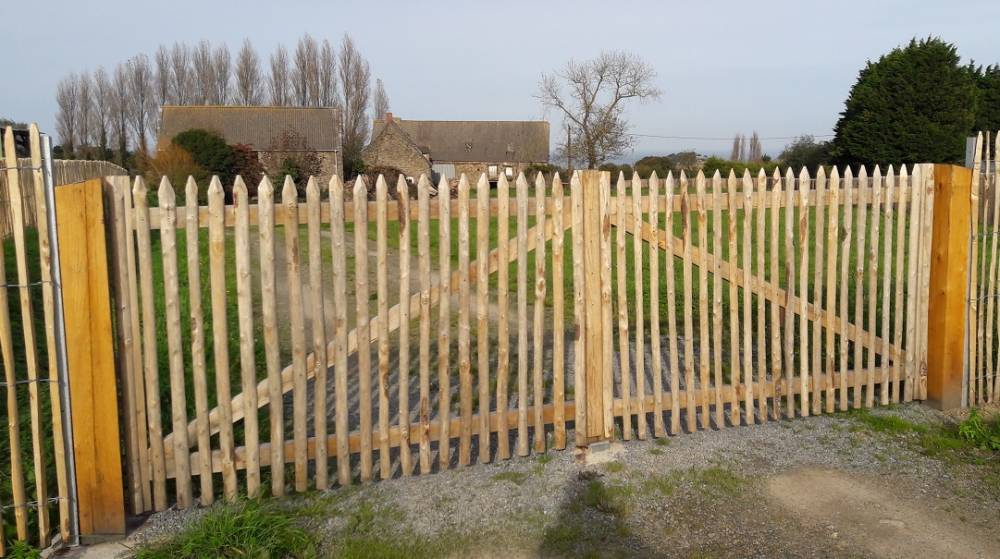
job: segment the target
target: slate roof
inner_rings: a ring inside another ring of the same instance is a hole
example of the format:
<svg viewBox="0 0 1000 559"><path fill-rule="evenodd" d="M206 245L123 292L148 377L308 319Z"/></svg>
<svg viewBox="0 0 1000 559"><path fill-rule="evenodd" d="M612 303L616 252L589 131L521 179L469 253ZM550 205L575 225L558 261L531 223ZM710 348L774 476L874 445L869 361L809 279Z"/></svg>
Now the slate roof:
<svg viewBox="0 0 1000 559"><path fill-rule="evenodd" d="M205 129L219 133L230 144L246 144L259 151L265 151L272 145L272 141L286 131L294 131L305 138L310 148L318 152L341 151L340 114L337 108L217 106L181 106L167 105L162 108L162 119L158 143L164 145L181 132L191 129Z"/></svg>
<svg viewBox="0 0 1000 559"><path fill-rule="evenodd" d="M514 163L549 162L549 123L545 121L460 121L406 120L393 117L394 121L410 138L417 146L426 146L429 150L432 160L442 162L510 162ZM377 119L373 126L373 137L377 137L385 125L384 119Z"/></svg>

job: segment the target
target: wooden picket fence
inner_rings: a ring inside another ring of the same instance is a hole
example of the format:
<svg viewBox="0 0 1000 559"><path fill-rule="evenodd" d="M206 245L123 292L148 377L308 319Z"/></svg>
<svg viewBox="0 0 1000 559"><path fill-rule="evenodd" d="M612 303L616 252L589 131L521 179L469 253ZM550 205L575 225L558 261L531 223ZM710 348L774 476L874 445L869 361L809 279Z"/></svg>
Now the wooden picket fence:
<svg viewBox="0 0 1000 559"><path fill-rule="evenodd" d="M975 406L997 401L1000 397L1000 372L997 346L1000 342L997 323L1000 313L997 307L997 299L1000 295L997 288L998 262L998 250L1000 246L1000 198L996 157L1000 148L1000 133L992 134L978 133L973 147L971 205L972 209L969 287L967 338L966 377L968 405Z"/></svg>
<svg viewBox="0 0 1000 559"><path fill-rule="evenodd" d="M326 190L310 179L303 192L288 178L279 191L265 177L252 204L241 178L233 186L233 205L226 205L223 187L216 178L207 188L208 206L197 206L199 185L188 181L183 197L164 179L154 193L142 180L113 179L114 291L121 361L129 497L135 512L210 503L218 496L282 494L289 483L295 491L438 470L614 438L652 437L926 398L927 308L933 198L933 165L905 168L760 175L631 179L593 171L575 173L569 181L519 178L513 184L461 179L454 199L422 177L413 201L407 184L376 181L374 202L361 178L349 189L335 176Z"/></svg>
<svg viewBox="0 0 1000 559"><path fill-rule="evenodd" d="M0 212L7 220L0 219L0 353L4 375L2 385L6 392L4 415L7 428L0 456L0 529L0 555L6 554L8 539L26 540L44 548L51 542L56 527L65 542L70 534L70 506L56 356L53 273L44 190L39 130L33 124L29 130L30 159L17 159L13 129L7 127L3 135L3 165L0 171ZM59 512L55 528L50 517L54 509Z"/></svg>
<svg viewBox="0 0 1000 559"><path fill-rule="evenodd" d="M89 179L110 176L128 176L128 171L120 166L104 161L70 160L52 160L53 181L56 186L80 182ZM20 202L25 227L37 228L36 217L38 215L32 173L21 173ZM11 195L8 179L3 177L0 181L0 239L9 238L15 226L11 210L15 198ZM32 168L32 158L17 158L18 167L28 169ZM34 132L28 132L37 134L37 126Z"/></svg>

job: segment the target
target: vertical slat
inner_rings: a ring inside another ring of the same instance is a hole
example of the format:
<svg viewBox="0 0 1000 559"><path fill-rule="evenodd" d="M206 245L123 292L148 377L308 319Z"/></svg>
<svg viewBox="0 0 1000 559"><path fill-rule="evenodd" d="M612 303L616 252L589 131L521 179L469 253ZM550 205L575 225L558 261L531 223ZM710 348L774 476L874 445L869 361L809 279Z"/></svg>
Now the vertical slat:
<svg viewBox="0 0 1000 559"><path fill-rule="evenodd" d="M753 182L749 171L744 171L742 179L743 211L742 246L742 264L741 283L743 290L743 345L742 366L744 390L744 404L745 420L748 425L752 425L756 423L753 395L753 358L752 335L753 331L752 304L752 242L753 220L752 208L753 192Z"/></svg>
<svg viewBox="0 0 1000 559"><path fill-rule="evenodd" d="M479 461L486 464L490 458L490 433L489 336L489 246L490 214L489 210L490 186L485 174L481 174L477 182L476 192L477 212L476 217L477 265L477 351L478 401L478 435ZM498 412L498 417L502 417Z"/></svg>
<svg viewBox="0 0 1000 559"><path fill-rule="evenodd" d="M460 411L460 427L459 464L464 466L470 463L472 425L472 389L470 343L470 316L469 251L470 247L469 218L470 187L467 177L463 174L459 180L458 197L459 214L458 225L458 262L459 282L458 323L457 327Z"/></svg>
<svg viewBox="0 0 1000 559"><path fill-rule="evenodd" d="M496 406L498 417L504 417L508 410L509 376L510 364L509 309L509 241L510 207L509 184L505 176L501 175L497 185L498 210L497 239L498 243L497 250L498 263L497 282L497 358ZM497 438L497 457L505 460L510 458L509 437L507 421L498 421ZM577 426L578 438L585 430L578 421ZM582 408L582 402L577 398L577 410ZM577 374L577 381L583 376ZM575 392L578 397L581 392Z"/></svg>
<svg viewBox="0 0 1000 559"><path fill-rule="evenodd" d="M565 294L564 275L564 238L565 234L564 217L563 186L558 173L553 176L552 183L553 210L552 219L553 237L552 241L553 315L553 358L552 362L553 372L553 392L552 399L554 410L553 418L554 430L554 448L562 450L566 447L565 408L565 349L564 298Z"/></svg>
<svg viewBox="0 0 1000 559"><path fill-rule="evenodd" d="M905 239L907 199L912 197L913 188L910 184L907 169L904 164L901 168L896 189L897 199L894 211L894 218L896 229L895 251L895 292L893 310L893 345L897 351L901 351L903 338L904 299L903 295L906 288L904 281L904 272L906 264ZM897 403L901 402L901 376L903 372L903 365L898 357L892 357L892 376L890 388L890 398L892 402Z"/></svg>
<svg viewBox="0 0 1000 559"><path fill-rule="evenodd" d="M439 304L438 337L438 377L439 381L438 388L440 434L439 443L439 464L442 470L447 469L450 462L450 419L451 415L450 352L450 333L451 315L450 306L451 248L450 185L443 176L438 186L438 204L439 228L438 232L441 291Z"/></svg>
<svg viewBox="0 0 1000 559"><path fill-rule="evenodd" d="M359 176L355 181L352 196L354 207L354 229L355 281L356 335L358 351L358 375L360 455L360 481L370 481L372 477L372 407L371 372L371 330L369 304L370 298L368 260L368 232L367 199L368 191L363 177ZM288 186L291 181L286 180L286 192L294 195L294 186L290 192ZM293 213L288 214L289 223L297 223L297 219L292 220ZM293 212L294 198L292 204L285 207L287 211ZM291 283L293 276L290 263L289 274ZM305 465L303 456L303 478L305 474ZM298 481L298 462L296 468L296 477ZM293 252L289 246L288 254ZM297 234L290 238L297 239Z"/></svg>
<svg viewBox="0 0 1000 559"><path fill-rule="evenodd" d="M544 398L544 337L545 333L544 324L545 302L547 290L546 273L545 224L546 220L546 186L542 173L537 173L535 185L535 253L534 257L535 273L533 336L533 403L534 451L540 453L545 452L546 446L543 412Z"/></svg>
<svg viewBox="0 0 1000 559"><path fill-rule="evenodd" d="M880 392L880 404L887 405L889 401L890 346L891 300L891 288L893 245L893 203L897 201L897 192L894 169L890 164L885 179L885 197L883 214L885 221L885 244L883 252L882 304L881 315L882 326L881 331L882 344L879 349L882 355L879 394Z"/></svg>
<svg viewBox="0 0 1000 559"><path fill-rule="evenodd" d="M863 351L861 340L864 334L865 268L867 257L866 245L867 219L868 206L864 197L869 183L866 169L863 165L859 170L858 181L857 227L856 225L857 239L854 282L855 292L854 322L858 333L854 346L853 360L855 373L853 390L852 407L857 408L862 407L862 379L864 378Z"/></svg>
<svg viewBox="0 0 1000 559"><path fill-rule="evenodd" d="M573 302L574 340L574 375L575 429L576 446L585 446L587 439L587 392L587 384L583 371L587 355L586 338L583 331L586 320L583 261L584 254L583 225L584 216L582 184L578 173L574 173L570 179L572 224L573 278L574 298ZM508 219L507 196L507 184L502 175L498 185L500 215L502 219L499 228L500 242L504 244L506 237L505 223ZM500 325L505 326L506 297L501 306L501 316ZM500 408L500 373L505 370L501 367L498 373L498 410L507 408ZM498 280L499 292L505 294L504 280ZM500 262L506 254L506 248L501 245ZM501 338L501 351L506 345L506 338ZM506 430L504 426L497 434L506 436ZM506 443L501 440L501 456ZM501 272L507 267L501 265Z"/></svg>
<svg viewBox="0 0 1000 559"><path fill-rule="evenodd" d="M211 505L214 501L211 446L206 368L204 318L201 283L200 233L199 222L198 187L193 177L189 177L186 184L185 193L186 206L185 217L188 293L189 292L190 343L192 376L195 400L196 428L199 461L198 467L200 490L199 500L202 505Z"/></svg>
<svg viewBox="0 0 1000 559"><path fill-rule="evenodd" d="M798 231L801 247L799 266L799 313L800 317L799 328L799 342L801 350L799 363L800 383L800 414L806 418L810 412L809 402L810 398L809 368L810 364L809 341L809 322L807 318L809 265L809 232L810 212L808 202L808 198L810 190L810 178L807 170L803 168L800 173L798 182L799 192L798 202L800 209L798 225Z"/></svg>
<svg viewBox="0 0 1000 559"><path fill-rule="evenodd" d="M836 276L837 272L839 221L840 179L838 170L834 167L831 172L829 180L830 193L826 244L829 248L829 252L826 262L826 310L829 316L835 316L837 288ZM825 386L817 386L817 389L824 388L825 400L825 411L832 414L835 409L834 390L835 364L835 335L831 323L826 328L825 346L826 350L822 379Z"/></svg>
<svg viewBox="0 0 1000 559"><path fill-rule="evenodd" d="M430 293L431 287L429 234L430 220L430 184L426 175L422 175L418 181L418 269L420 289L419 346L419 405L418 409L420 426L419 437L419 452L420 474L428 474L431 470L430 443L430 332L431 324Z"/></svg>
<svg viewBox="0 0 1000 559"><path fill-rule="evenodd" d="M969 300L967 330L968 355L967 359L969 375L968 384L969 393L968 404L973 406L982 403L983 388L982 359L982 330L979 326L981 286L979 271L982 266L982 257L979 246L979 230L981 215L980 200L982 168L983 134L979 132L976 139L973 162L972 183L970 191L971 213L971 240L968 296Z"/></svg>
<svg viewBox="0 0 1000 559"><path fill-rule="evenodd" d="M389 312L388 289L388 269L387 265L388 251L387 241L388 231L387 213L388 187L383 175L380 174L376 181L376 294L377 301L376 330L378 337L377 354L378 358L379 446L379 474L381 479L391 478L390 434L389 383L389 333L388 316ZM316 446L320 446L318 438Z"/></svg>
<svg viewBox="0 0 1000 559"><path fill-rule="evenodd" d="M157 337L153 293L152 263L147 190L142 177L137 177L134 184L133 195L135 207L135 226L136 230L139 277L142 305L142 328L146 406L153 476L153 509L157 511L163 510L167 507L166 486L166 472L160 407L159 378L157 359Z"/></svg>
<svg viewBox="0 0 1000 559"><path fill-rule="evenodd" d="M137 437L137 406L136 397L137 371L132 360L134 342L130 319L127 272L125 264L126 238L124 217L124 185L128 182L126 177L109 177L104 183L111 188L111 219L113 223L114 269L115 275L114 296L119 344L119 374L121 378L125 437L127 441L126 455L129 489L131 493L131 508L134 514L144 511L140 470L149 463L139 460L139 447L146 447L146 441ZM51 268L51 255L47 234L43 242L40 236L40 262L42 268L43 288L50 379L58 375L54 334L54 305ZM53 409L51 414L53 431L53 443L57 472L61 470L59 495L64 498L60 501L60 532L63 538L69 538L69 528L68 487L65 483L65 453L61 452L63 436L60 410ZM50 383L50 397L54 408L59 408L59 383ZM36 199L44 200L44 185L40 191L36 186ZM43 212L39 223L46 224L47 212ZM41 227L39 231L40 235L48 228Z"/></svg>
<svg viewBox="0 0 1000 559"><path fill-rule="evenodd" d="M288 281L288 302L290 314L292 361L292 414L293 442L295 466L295 489L299 492L305 491L308 486L307 469L308 465L307 446L306 400L307 396L305 338L304 334L303 297L301 281L301 260L298 221L298 191L292 179L286 175L282 191L282 203L285 219L283 230L285 245L285 259ZM361 353L360 340L368 340L367 331L364 336L359 335L359 354ZM363 439L362 446L366 442L370 445L371 438L370 433L367 439ZM367 309L367 290L365 301ZM368 394L370 405L370 390Z"/></svg>
<svg viewBox="0 0 1000 559"><path fill-rule="evenodd" d="M785 371L786 403L786 417L795 418L793 379L795 366L793 345L795 338L795 317L792 299L795 295L796 279L796 256L794 238L796 212L794 203L795 177L790 166L786 171L784 182L785 210L784 232L785 236L786 299L784 307L783 358Z"/></svg>
<svg viewBox="0 0 1000 559"><path fill-rule="evenodd" d="M397 179L396 194L399 205L399 309L398 356L399 361L398 372L399 377L398 394L398 423L400 436L399 449L401 475L409 476L413 470L410 435L409 377L410 373L410 329L411 315L410 310L411 288L411 246L412 240L410 210L410 189L405 177L401 173Z"/></svg>
<svg viewBox="0 0 1000 559"><path fill-rule="evenodd" d="M868 273L868 310L867 335L869 342L869 348L865 368L865 375L867 386L865 393L865 407L872 407L874 403L875 371L877 348L875 343L877 330L877 314L879 263L880 228L881 222L881 202L884 185L880 167L876 166L874 171L872 183L872 199L871 226L868 257L869 262Z"/></svg>
<svg viewBox="0 0 1000 559"><path fill-rule="evenodd" d="M660 328L660 305L659 288L660 282L659 243L649 243L650 253L649 271L650 319L651 361L653 401L653 436L659 438L665 436L666 432L663 419L662 384L662 362ZM648 213L649 226L657 239L659 235L659 197L660 183L654 170L648 180L649 215ZM672 258L672 254L669 250L665 253L666 258Z"/></svg>
<svg viewBox="0 0 1000 559"><path fill-rule="evenodd" d="M698 266L699 336L699 355L698 362L699 368L701 409L700 424L703 429L710 428L709 392L710 386L708 354L706 346L709 342L709 329L708 290L707 255L709 254L707 238L708 230L706 203L706 188L704 172L699 171L696 177L696 193L698 208L697 220L698 232L698 247L702 257Z"/></svg>
<svg viewBox="0 0 1000 559"><path fill-rule="evenodd" d="M236 259L236 280L240 350L241 376L241 386L243 394L243 408L247 495L251 498L258 497L260 484L259 441L259 430L257 418L257 365L255 361L255 339L253 323L253 303L251 269L249 219L249 198L246 186L241 177L236 177L233 193L233 198L236 208L235 253Z"/></svg>
<svg viewBox="0 0 1000 559"><path fill-rule="evenodd" d="M630 384L629 307L627 295L626 230L628 211L626 185L623 173L619 173L614 194L617 211L616 234L616 260L617 300L620 373L620 386L619 390L622 402L622 438L629 441L632 436L630 402Z"/></svg>
<svg viewBox="0 0 1000 559"><path fill-rule="evenodd" d="M228 339L225 256L224 193L219 177L213 177L208 190L209 220L209 250L214 361L217 402L219 411L221 468L223 473L224 494L227 500L234 500L237 495L237 480L235 467Z"/></svg>
<svg viewBox="0 0 1000 559"><path fill-rule="evenodd" d="M822 395L822 387L820 383L824 369L822 361L823 348L822 323L823 302L824 290L824 258L825 248L824 244L826 229L826 172L823 166L819 166L816 172L815 185L816 202L815 207L815 242L813 300L816 309L821 313L817 320L812 321L812 339L811 343L812 355L810 370L810 377L812 413L818 416L822 411L821 403ZM826 310L830 310L828 305Z"/></svg>
<svg viewBox="0 0 1000 559"><path fill-rule="evenodd" d="M275 236L274 188L269 178L265 175L258 187L259 243L262 316L269 405L269 424L271 491L274 496L284 495L285 486L284 463L284 438L283 397L277 317L277 301L275 275Z"/></svg>
<svg viewBox="0 0 1000 559"><path fill-rule="evenodd" d="M141 466L139 473L143 501L142 513L152 509L151 465L154 461L150 458L151 448L148 435L148 418L146 408L147 399L144 381L144 358L142 350L139 296L139 282L137 268L135 225L136 215L129 178L123 177L122 182L124 210L125 244L125 260L128 291L129 325L133 338L131 360L136 376L135 389L137 439L140 443L138 453ZM189 183L194 181L189 178Z"/></svg>
<svg viewBox="0 0 1000 559"><path fill-rule="evenodd" d="M311 316L310 326L312 331L314 356L313 365L313 389L314 443L316 488L321 491L329 487L328 473L327 434L327 398L328 394L327 383L329 358L327 350L328 340L326 329L321 235L322 231L320 189L314 178L310 177L307 183L306 193L307 201L307 225L309 260L309 277ZM257 414L248 410L244 417ZM244 388L245 393L252 389Z"/></svg>
<svg viewBox="0 0 1000 559"><path fill-rule="evenodd" d="M602 312L601 322L606 325L610 325L612 319L611 290L611 251L610 194L611 190L610 179L610 174L601 173L599 180L599 205L598 209L601 235L600 244L602 248L600 256L600 299ZM614 420L613 413L613 399L612 364L613 342L611 328L602 328L603 348L601 352L602 358L603 384L603 397L604 437L610 439L613 435Z"/></svg>
<svg viewBox="0 0 1000 559"><path fill-rule="evenodd" d="M36 211L35 217L37 226L40 276L43 301L43 318L45 327L46 349L49 380L58 378L55 329L54 298L51 246L47 224L48 211L42 167L40 136L36 123L29 126L29 139ZM70 535L70 504L68 500L68 489L61 404L58 383L50 382L49 386L53 452L56 472L59 503L59 530L64 542ZM130 392L124 396L128 407L133 413L135 406L134 391L137 369L131 366L131 332L127 325L127 320L122 320L122 332L128 332L128 343L124 349L125 375L123 389ZM131 478L135 478L138 470L138 444L131 444L135 439L135 415L129 418L130 427L126 431L130 437L129 452L130 466L134 466ZM121 193L116 186L114 198L114 222L116 235L124 236ZM115 254L119 274L117 280L122 283L125 279L120 250L125 239L118 237ZM122 307L125 297L125 286L119 282L116 297L122 298L117 303ZM134 502L141 499L141 490L134 494ZM137 487L138 479L130 479L134 491Z"/></svg>
<svg viewBox="0 0 1000 559"><path fill-rule="evenodd" d="M1000 167L997 163L997 156L1000 152L1000 130L994 134L992 169L987 169L993 191L994 199L993 234L994 245L992 251L992 260L996 262L998 255L997 249L1000 244ZM997 375L996 369L990 368L991 401L996 402L1000 397L1000 380ZM995 302L997 294L995 287L991 287L991 301ZM991 330L996 329L997 325L991 321L990 326ZM995 273L991 277L991 281L995 281ZM988 347L993 348L992 344Z"/></svg>
<svg viewBox="0 0 1000 559"><path fill-rule="evenodd" d="M37 351L34 326L34 314L31 302L25 233L26 217L31 218L31 214L25 215L25 199L28 193L22 190L12 128L7 126L4 137L4 153L6 161L10 207L17 273L23 337L23 350L27 374L26 379L28 384L30 427L32 438L32 454L37 503L48 503L48 491L42 445L41 420L41 413L38 389L38 374ZM41 547L47 546L50 532L48 506L38 506L37 517ZM10 385L7 390L16 390L15 385Z"/></svg>
<svg viewBox="0 0 1000 559"><path fill-rule="evenodd" d="M679 366L679 361L677 337L675 267L675 259L672 250L667 250L666 255L665 278L668 339L668 363L670 379L671 413L671 434L676 435L680 433ZM669 242L668 246L673 245L675 239L673 202L675 193L675 179L669 171L665 183L665 229L667 238Z"/></svg>
<svg viewBox="0 0 1000 559"><path fill-rule="evenodd" d="M844 223L840 249L841 255L839 283L840 285L839 316L841 331L839 350L840 372L838 402L838 411L848 411L848 390L847 375L849 370L848 361L849 340L846 334L848 326L848 304L850 292L850 257L854 231L853 218L855 193L859 190L855 188L851 167L846 166L843 180L844 198Z"/></svg>
<svg viewBox="0 0 1000 559"><path fill-rule="evenodd" d="M17 538L24 541L27 537L27 510L25 504L27 500L24 482L24 475L22 459L19 412L16 389L8 388L6 392L8 439L10 456L12 497ZM2 356L5 381L8 387L16 387L16 379L14 366L12 325L10 321L8 291L5 287L0 289L0 352ZM5 243L0 240L0 284L7 285Z"/></svg>
<svg viewBox="0 0 1000 559"><path fill-rule="evenodd" d="M636 396L639 403L639 409L635 411L637 415L637 435L640 440L644 440L647 435L645 400L645 366L644 299L643 276L644 272L643 255L643 247L645 243L642 238L643 216L641 208L641 180L638 173L633 173L631 188L632 198L633 234L635 301L633 302L635 310L635 368Z"/></svg>
<svg viewBox="0 0 1000 559"><path fill-rule="evenodd" d="M919 392L914 386L918 381L918 375L916 369L917 360L916 333L918 300L919 240L920 218L924 201L923 190L923 174L921 165L914 165L911 179L911 195L908 219L908 236L909 240L907 265L907 303L905 324L906 366L906 375L904 400L908 402Z"/></svg>
<svg viewBox="0 0 1000 559"><path fill-rule="evenodd" d="M764 288L760 287L756 297L757 305L756 337L757 345L757 397L760 421L765 423L768 419L768 406L767 401L768 395L766 361L767 349L765 334L766 322ZM767 193L766 176L762 168L757 175L756 190L757 196L754 197L754 204L756 231L756 240L755 247L756 277L762 283L765 277L764 267L766 242L764 235L765 227L765 212L764 201Z"/></svg>
<svg viewBox="0 0 1000 559"><path fill-rule="evenodd" d="M692 309L693 305L692 280L692 253L693 235L691 223L691 204L688 181L685 173L682 171L680 177L681 205L681 214L683 230L683 260L682 264L683 300L683 324L685 345L684 362L686 405L686 412L685 416L687 431L692 432L697 429L696 418L696 392L694 370L693 326Z"/></svg>
<svg viewBox="0 0 1000 559"><path fill-rule="evenodd" d="M167 337L169 357L170 400L173 432L174 472L176 487L177 504L181 509L190 507L192 503L192 495L189 462L184 370L184 366L181 342L179 287L177 264L175 194L167 178L163 176L158 192L161 215L161 241Z"/></svg>
<svg viewBox="0 0 1000 559"><path fill-rule="evenodd" d="M712 266L713 274L712 291L713 297L712 320L712 357L714 365L715 409L715 420L717 429L725 428L725 420L723 400L723 388L724 384L722 368L723 364L722 348L723 342L723 292L721 274L721 268L724 261L723 254L722 232L723 226L721 193L722 179L717 169L712 177L713 236L712 251Z"/></svg>
<svg viewBox="0 0 1000 559"><path fill-rule="evenodd" d="M741 369L740 336L740 319L738 286L741 282L741 273L737 264L738 260L737 229L738 215L736 207L737 191L737 178L731 169L727 181L728 207L728 257L733 271L730 277L729 286L730 349L730 420L733 425L737 426L741 425L739 399L739 389Z"/></svg>
<svg viewBox="0 0 1000 559"><path fill-rule="evenodd" d="M935 187L935 183L933 179L933 166L928 164L925 168L923 179L923 193L920 238L920 264L918 290L918 309L917 313L918 325L918 361L917 368L919 375L915 388L919 389L918 399L927 399L927 372L928 364L927 345L929 316L929 291L933 218Z"/></svg>
<svg viewBox="0 0 1000 559"><path fill-rule="evenodd" d="M782 358L781 331L781 311L776 298L770 302L770 315L771 335L770 339L771 361L771 380L768 384L773 397L771 410L773 419L780 419L781 415L780 395L778 389L783 367ZM779 248L782 190L781 186L782 182L780 172L775 168L772 177L772 192L769 198L771 213L769 248L768 258L770 267L768 279L775 289L780 288L779 266L780 258Z"/></svg>
<svg viewBox="0 0 1000 559"><path fill-rule="evenodd" d="M518 328L517 351L518 381L518 426L517 451L519 456L526 456L529 451L527 430L528 426L528 412L527 408L528 390L527 304L527 233L528 185L523 173L516 178L517 228L517 322Z"/></svg>

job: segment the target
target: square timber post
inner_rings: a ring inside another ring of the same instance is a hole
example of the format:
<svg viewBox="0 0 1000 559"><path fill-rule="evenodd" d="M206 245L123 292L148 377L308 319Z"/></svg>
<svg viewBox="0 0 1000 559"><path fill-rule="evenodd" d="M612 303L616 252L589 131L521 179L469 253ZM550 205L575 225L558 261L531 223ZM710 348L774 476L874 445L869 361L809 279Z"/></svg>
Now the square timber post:
<svg viewBox="0 0 1000 559"><path fill-rule="evenodd" d="M611 301L610 194L611 173L589 170L579 172L583 201L583 241L584 317L585 361L582 370L585 377L586 395L586 425L576 427L584 430L587 444L609 442L613 434L612 331Z"/></svg>
<svg viewBox="0 0 1000 559"><path fill-rule="evenodd" d="M963 401L963 379L966 362L966 342L969 306L969 282L971 270L970 238L972 214L972 170L954 165L934 165L934 202L927 325L928 329L927 345L927 402L940 409L961 408Z"/></svg>

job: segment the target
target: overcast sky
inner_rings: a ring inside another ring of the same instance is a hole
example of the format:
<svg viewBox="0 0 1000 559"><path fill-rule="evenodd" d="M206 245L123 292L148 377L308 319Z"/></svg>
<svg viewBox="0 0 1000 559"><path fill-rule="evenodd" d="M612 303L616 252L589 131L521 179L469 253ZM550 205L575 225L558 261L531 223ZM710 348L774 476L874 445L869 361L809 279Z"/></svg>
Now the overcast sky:
<svg viewBox="0 0 1000 559"><path fill-rule="evenodd" d="M1000 1L982 0L955 2L856 0L833 2L774 1L738 2L521 1L391 2L175 0L27 1L0 0L0 77L0 116L39 123L44 130L53 131L55 83L67 72L113 66L139 52L150 54L162 43L207 40L227 43L235 53L244 37L250 37L264 57L280 42L292 47L302 32L336 43L348 31L371 64L374 76L384 79L394 115L415 119L550 119L555 134L562 118L544 112L534 95L540 73L558 68L571 58L586 59L606 49L625 49L640 55L655 67L663 97L658 101L628 108L633 132L648 135L724 138L720 140L638 138L633 152L622 159L692 148L704 153L726 153L733 133L759 131L767 153L776 154L792 135L830 135L849 89L864 63L917 36L938 35L957 45L962 58L988 64L1000 60Z"/></svg>

